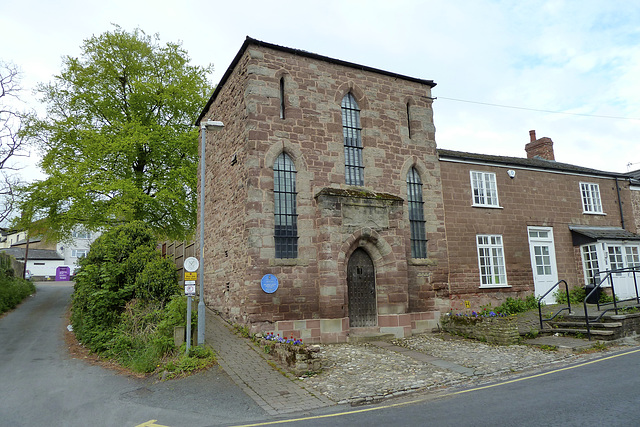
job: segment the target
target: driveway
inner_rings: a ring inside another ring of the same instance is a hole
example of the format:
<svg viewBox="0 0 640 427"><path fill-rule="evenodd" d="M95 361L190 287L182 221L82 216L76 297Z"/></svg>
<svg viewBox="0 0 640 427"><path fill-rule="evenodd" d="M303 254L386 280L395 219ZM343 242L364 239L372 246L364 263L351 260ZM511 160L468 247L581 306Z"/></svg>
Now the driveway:
<svg viewBox="0 0 640 427"><path fill-rule="evenodd" d="M17 309L0 319L0 426L30 426L45 425L68 426L136 426L154 420L160 420L166 425L212 426L233 424L265 418L265 412L250 398L244 394L220 368L214 367L205 373L181 380L158 382L156 378L139 379L122 375L110 370L71 357L65 344L66 322L65 316L73 289L71 282L38 282L35 296L27 298Z"/></svg>

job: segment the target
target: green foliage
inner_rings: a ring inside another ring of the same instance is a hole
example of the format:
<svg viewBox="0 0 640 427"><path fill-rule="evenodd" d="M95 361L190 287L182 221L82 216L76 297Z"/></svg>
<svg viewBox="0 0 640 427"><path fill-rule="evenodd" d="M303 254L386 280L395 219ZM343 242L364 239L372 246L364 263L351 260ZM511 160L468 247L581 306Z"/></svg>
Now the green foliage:
<svg viewBox="0 0 640 427"><path fill-rule="evenodd" d="M76 275L72 306L71 321L78 340L95 352L111 351L115 348L120 349L125 345L134 348L139 344L135 333L123 338L119 336L126 330L127 318L123 318L123 311L136 296L145 303L156 304L161 309L170 297L172 290L174 295L179 292L175 268L171 263L159 261L160 255L155 249L157 242L151 229L141 222L133 222L115 228L101 235L92 245L87 257L79 259L80 268ZM130 319L138 319L135 315Z"/></svg>
<svg viewBox="0 0 640 427"><path fill-rule="evenodd" d="M237 324L233 324L236 333L245 338L247 338L251 337L251 335L249 329L246 325Z"/></svg>
<svg viewBox="0 0 640 427"><path fill-rule="evenodd" d="M165 358L176 351L173 338L173 327L178 326L184 326L186 319L186 297L175 294L166 305L160 302L135 299L128 303L118 325L103 354L107 357L117 360L120 364L137 372L152 372L164 363ZM198 314L192 313L192 317Z"/></svg>
<svg viewBox="0 0 640 427"><path fill-rule="evenodd" d="M521 313L538 308L538 303L536 298L534 294L528 295L525 299L515 298L508 297L502 304L494 309L495 312L503 314L510 315Z"/></svg>
<svg viewBox="0 0 640 427"><path fill-rule="evenodd" d="M12 264L12 257L8 254L4 253L0 253L0 277L14 277L15 275Z"/></svg>
<svg viewBox="0 0 640 427"><path fill-rule="evenodd" d="M22 300L36 291L35 286L32 282L26 280L5 275L0 272L0 314L15 308Z"/></svg>
<svg viewBox="0 0 640 427"><path fill-rule="evenodd" d="M204 346L191 347L188 356L186 353L184 345L179 349L179 356L167 363L164 368L169 374L168 378L187 375L196 371L207 368L216 362L216 358L214 352L210 347Z"/></svg>
<svg viewBox="0 0 640 427"><path fill-rule="evenodd" d="M48 177L23 188L21 207L25 218L42 218L41 226L55 237L67 236L75 225L80 225L89 230L110 226L121 221L143 220L158 234L173 238L186 238L195 228L197 195L198 130L192 125L213 89L207 78L213 69L190 65L188 53L177 43L160 44L158 35L149 36L139 29L128 32L116 25L112 31L90 37L82 44L80 57L64 56L62 70L52 82L38 87L42 102L48 107L45 119L33 115L26 119L23 136L40 146L43 157L40 165Z"/></svg>
<svg viewBox="0 0 640 427"><path fill-rule="evenodd" d="M569 299L572 304L579 304L583 303L586 297L586 292L584 287L575 287L569 291ZM567 304L567 293L563 290L561 291L557 291L554 296L558 304ZM613 298L609 295L602 291L599 301L602 304L606 303L613 302Z"/></svg>
<svg viewBox="0 0 640 427"><path fill-rule="evenodd" d="M173 296L177 294L181 291L177 279L177 273L173 264L168 260L163 258L159 258L147 263L141 273L136 277L136 286L138 297L160 301L163 305Z"/></svg>

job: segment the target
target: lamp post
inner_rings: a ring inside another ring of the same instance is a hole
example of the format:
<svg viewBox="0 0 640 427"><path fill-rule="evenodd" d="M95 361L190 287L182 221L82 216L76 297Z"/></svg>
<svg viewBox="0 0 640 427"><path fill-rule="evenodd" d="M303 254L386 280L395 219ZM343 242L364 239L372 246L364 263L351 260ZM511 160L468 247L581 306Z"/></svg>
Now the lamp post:
<svg viewBox="0 0 640 427"><path fill-rule="evenodd" d="M205 191L206 135L206 131L220 129L224 127L223 121L209 121L201 122L201 146L200 169L200 237L199 241L200 245L199 282L198 324L198 331L197 340L198 346L203 346L205 339L205 314L204 291L203 279L204 273L204 217Z"/></svg>

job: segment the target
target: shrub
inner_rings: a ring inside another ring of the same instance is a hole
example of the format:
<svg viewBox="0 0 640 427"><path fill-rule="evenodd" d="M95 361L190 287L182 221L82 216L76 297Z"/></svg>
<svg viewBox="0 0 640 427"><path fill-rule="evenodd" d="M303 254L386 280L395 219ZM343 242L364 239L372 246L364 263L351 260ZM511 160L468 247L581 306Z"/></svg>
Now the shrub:
<svg viewBox="0 0 640 427"><path fill-rule="evenodd" d="M13 277L9 277L0 275L0 314L9 311L16 307L22 300L36 291L35 286L32 282L22 279Z"/></svg>
<svg viewBox="0 0 640 427"><path fill-rule="evenodd" d="M538 309L538 303L535 295L532 294L527 296L524 300L519 298L513 298L509 297L499 306L494 309L498 313L509 315L525 312L534 309Z"/></svg>
<svg viewBox="0 0 640 427"><path fill-rule="evenodd" d="M569 291L569 299L572 304L579 304L583 303L586 297L586 292L584 287L575 287ZM559 304L567 304L567 293L563 290L555 293L554 295L556 299ZM599 303L606 303L613 302L613 298L609 295L604 292L602 292L600 296Z"/></svg>
<svg viewBox="0 0 640 427"><path fill-rule="evenodd" d="M168 262L160 260L160 255L156 249L157 241L150 228L141 222L137 221L114 228L101 235L92 245L87 257L79 259L80 268L76 274L72 308L71 321L78 340L97 353L109 350L109 346L126 342L134 348L137 340L126 338L119 338L113 343L116 334L121 335L122 331L119 324L123 321L122 314L129 303L136 297L147 302L156 302L163 306L172 293L179 292L175 267Z"/></svg>

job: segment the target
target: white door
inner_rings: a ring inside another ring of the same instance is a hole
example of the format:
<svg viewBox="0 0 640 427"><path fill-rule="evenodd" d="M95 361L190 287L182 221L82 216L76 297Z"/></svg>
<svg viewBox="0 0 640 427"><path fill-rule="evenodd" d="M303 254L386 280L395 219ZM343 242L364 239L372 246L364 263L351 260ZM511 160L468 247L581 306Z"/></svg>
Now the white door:
<svg viewBox="0 0 640 427"><path fill-rule="evenodd" d="M534 288L536 297L542 296L558 282L558 278L553 236L553 229L550 227L527 227L528 231L531 261L534 283ZM555 303L553 294L557 291L555 290L547 295L543 301L548 304Z"/></svg>
<svg viewBox="0 0 640 427"><path fill-rule="evenodd" d="M621 272L614 272L617 270L640 265L640 253L638 245L629 245L613 243L606 244L607 270L613 270L611 277L613 281L616 297L621 300L632 298L636 298L636 292L633 273L623 271ZM640 274L637 280L640 281Z"/></svg>

